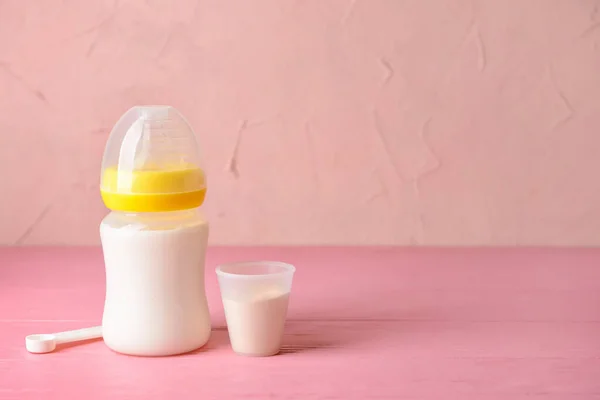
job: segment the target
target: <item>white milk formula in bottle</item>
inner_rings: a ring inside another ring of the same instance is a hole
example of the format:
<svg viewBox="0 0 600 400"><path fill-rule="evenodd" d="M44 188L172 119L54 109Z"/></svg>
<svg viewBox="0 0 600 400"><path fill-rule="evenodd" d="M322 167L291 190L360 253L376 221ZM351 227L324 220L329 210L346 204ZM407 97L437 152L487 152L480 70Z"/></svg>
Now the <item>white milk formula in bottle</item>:
<svg viewBox="0 0 600 400"><path fill-rule="evenodd" d="M205 292L204 273L205 255L209 233L208 224L198 209L204 201L206 190L206 181L194 133L189 124L175 108L167 106L139 106L131 109L124 114L112 130L105 149L101 177L101 192L104 203L112 212L101 221L100 232L106 270L106 295L102 324L103 338L108 347L119 353L144 356L162 356L186 353L201 347L208 341L211 329L209 312Z"/></svg>

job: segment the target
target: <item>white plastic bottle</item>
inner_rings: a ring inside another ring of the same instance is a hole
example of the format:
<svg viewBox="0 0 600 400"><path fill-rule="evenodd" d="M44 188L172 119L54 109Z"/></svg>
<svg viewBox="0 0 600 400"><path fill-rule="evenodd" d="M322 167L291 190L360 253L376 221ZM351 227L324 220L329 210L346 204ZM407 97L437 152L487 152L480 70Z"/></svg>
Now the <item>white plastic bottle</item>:
<svg viewBox="0 0 600 400"><path fill-rule="evenodd" d="M106 268L106 297L102 324L104 341L109 348L120 353L145 356L161 356L185 353L203 346L209 339L211 327L204 286L204 266L208 235L208 224L198 209L205 199L206 181L193 131L185 119L176 109L166 106L133 107L122 116L113 129L107 143L102 166L101 191L104 204L113 211L101 222L100 232Z"/></svg>

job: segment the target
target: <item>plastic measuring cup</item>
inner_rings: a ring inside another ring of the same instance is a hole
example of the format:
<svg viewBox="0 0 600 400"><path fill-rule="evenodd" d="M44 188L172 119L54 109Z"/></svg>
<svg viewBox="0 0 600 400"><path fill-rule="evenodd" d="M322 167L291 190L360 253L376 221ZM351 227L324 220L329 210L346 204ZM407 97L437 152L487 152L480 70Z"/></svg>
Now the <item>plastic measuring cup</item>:
<svg viewBox="0 0 600 400"><path fill-rule="evenodd" d="M257 261L255 262L234 263L218 266L216 270L231 344L233 349L237 354L251 356L270 356L278 353L280 349L282 340L295 267L287 263L270 261Z"/></svg>

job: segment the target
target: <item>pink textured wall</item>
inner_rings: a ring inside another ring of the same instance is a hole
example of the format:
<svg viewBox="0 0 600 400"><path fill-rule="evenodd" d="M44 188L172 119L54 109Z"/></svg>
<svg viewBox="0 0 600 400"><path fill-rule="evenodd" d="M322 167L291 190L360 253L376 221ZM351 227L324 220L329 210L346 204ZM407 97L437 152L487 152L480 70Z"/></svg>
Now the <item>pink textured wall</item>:
<svg viewBox="0 0 600 400"><path fill-rule="evenodd" d="M590 0L423 1L377 0L202 0L40 1L0 0L0 244L98 244L97 225L105 213L98 191L98 175L104 143L115 120L133 104L170 104L180 109L192 123L204 147L210 186L205 210L212 223L212 244L493 244L599 245L600 233L600 4Z"/></svg>

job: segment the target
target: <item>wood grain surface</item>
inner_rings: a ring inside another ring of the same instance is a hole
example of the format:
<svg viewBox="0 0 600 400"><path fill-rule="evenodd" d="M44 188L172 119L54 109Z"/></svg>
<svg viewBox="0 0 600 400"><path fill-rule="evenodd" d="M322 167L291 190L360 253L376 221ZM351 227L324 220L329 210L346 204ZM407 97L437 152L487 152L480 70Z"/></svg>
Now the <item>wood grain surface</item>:
<svg viewBox="0 0 600 400"><path fill-rule="evenodd" d="M101 251L97 248L0 248L0 399L64 399L77 396L87 399L164 399L169 398L220 399L522 399L577 400L600 399L600 250L582 249L411 249L389 248L210 248L207 263L207 291L214 329L206 348L184 356L163 358L140 358L114 354L99 341L61 347L53 354L31 355L23 348L26 334L53 332L100 324L104 297L104 272ZM282 354L268 358L237 357L230 348L213 268L221 262L272 258L297 265Z"/></svg>

